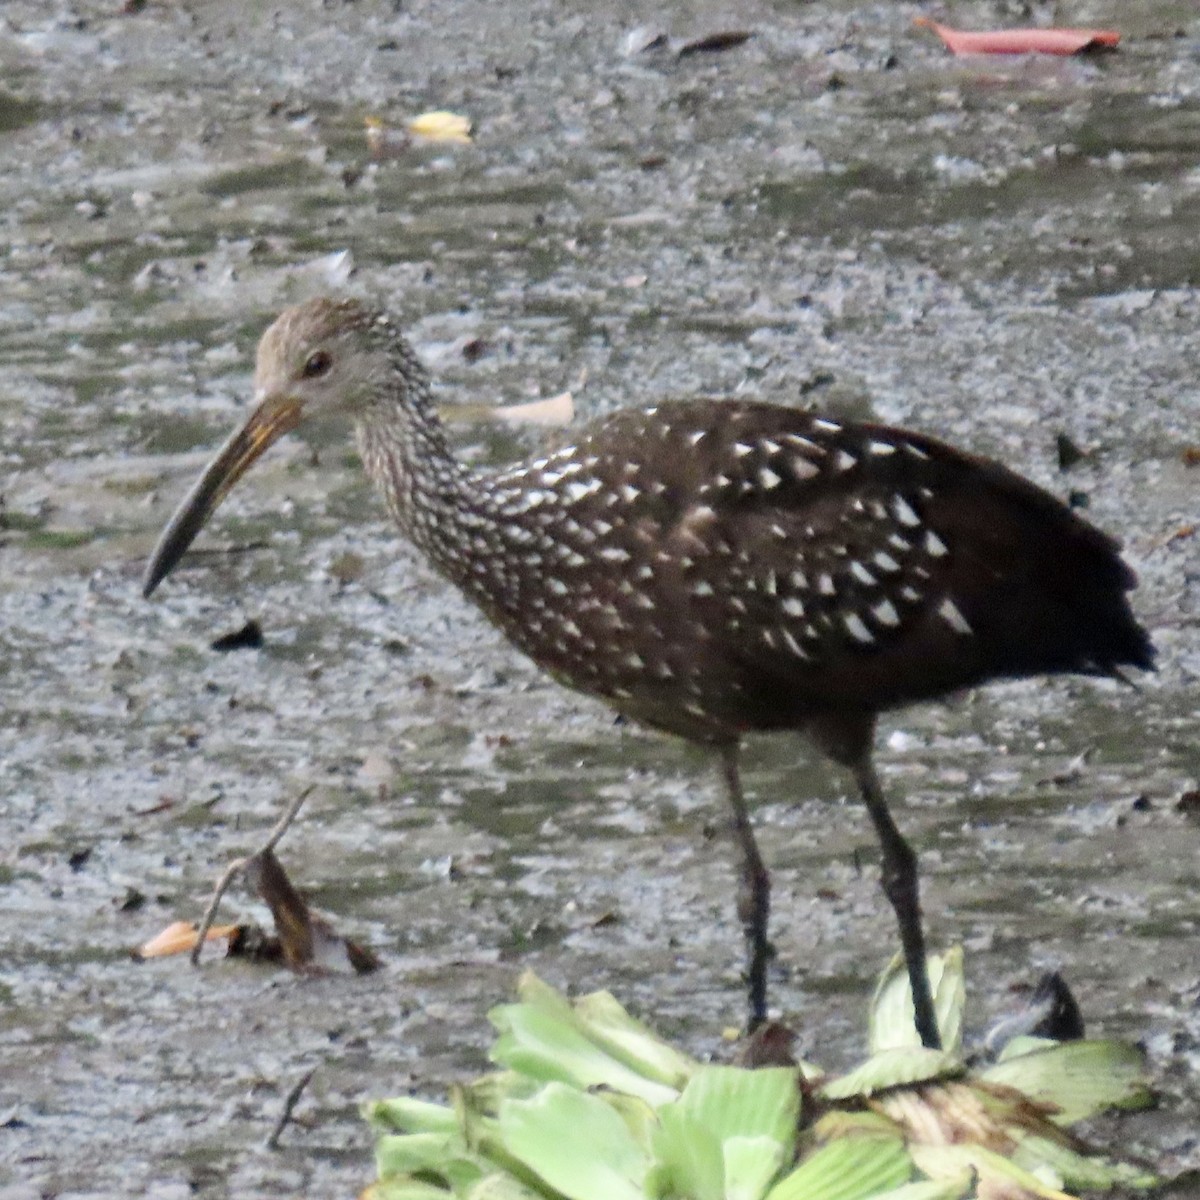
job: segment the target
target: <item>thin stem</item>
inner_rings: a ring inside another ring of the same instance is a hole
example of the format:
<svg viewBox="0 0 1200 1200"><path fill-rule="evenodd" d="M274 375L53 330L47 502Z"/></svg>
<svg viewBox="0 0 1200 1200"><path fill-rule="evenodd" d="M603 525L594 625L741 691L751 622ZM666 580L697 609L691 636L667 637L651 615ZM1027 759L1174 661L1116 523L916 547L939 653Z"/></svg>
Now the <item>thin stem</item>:
<svg viewBox="0 0 1200 1200"><path fill-rule="evenodd" d="M273 1130L264 1143L264 1148L273 1151L278 1149L280 1137L290 1122L294 1111L305 1089L317 1070L317 1065L306 1071L291 1089L285 1099L282 1112Z"/></svg>
<svg viewBox="0 0 1200 1200"><path fill-rule="evenodd" d="M254 854L231 861L218 881L198 929L197 938L191 954L191 964L198 967L206 936L214 920L224 894L233 880L256 858L274 849L297 816L303 803L315 789L315 785L310 785L301 791L291 802L262 845Z"/></svg>

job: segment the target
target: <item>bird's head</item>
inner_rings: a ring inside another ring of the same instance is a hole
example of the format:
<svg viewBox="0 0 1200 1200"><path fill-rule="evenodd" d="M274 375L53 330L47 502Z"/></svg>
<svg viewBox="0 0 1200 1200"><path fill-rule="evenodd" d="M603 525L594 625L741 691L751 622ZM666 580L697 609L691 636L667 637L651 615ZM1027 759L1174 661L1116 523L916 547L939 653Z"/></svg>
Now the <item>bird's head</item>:
<svg viewBox="0 0 1200 1200"><path fill-rule="evenodd" d="M353 301L317 298L285 310L264 333L257 348L253 409L220 449L170 519L147 565L143 580L143 593L147 598L178 562L203 526L242 475L279 438L311 418L342 416L361 417L385 390L387 380L405 375L408 353L401 338L386 316Z"/></svg>

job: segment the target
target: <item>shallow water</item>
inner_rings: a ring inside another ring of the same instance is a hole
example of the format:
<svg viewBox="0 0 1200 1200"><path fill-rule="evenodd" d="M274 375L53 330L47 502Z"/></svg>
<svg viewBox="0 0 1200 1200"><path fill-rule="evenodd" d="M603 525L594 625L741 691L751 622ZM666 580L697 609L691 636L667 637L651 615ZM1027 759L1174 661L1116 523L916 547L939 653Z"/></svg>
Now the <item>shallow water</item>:
<svg viewBox="0 0 1200 1200"><path fill-rule="evenodd" d="M204 545L220 551L191 558L148 604L138 595L140 564L173 503L242 409L255 337L280 306L318 291L347 290L385 301L405 318L447 401L519 401L571 388L582 416L674 395L738 393L915 425L1016 465L1059 494L1084 493L1093 519L1122 536L1143 580L1135 605L1159 644L1162 668L1136 691L1076 681L1006 685L886 721L878 758L899 818L921 850L932 941L967 945L972 1028L982 1030L1042 968L1062 967L1094 1029L1144 1041L1164 1103L1100 1132L1172 1169L1199 1166L1197 827L1175 805L1198 781L1200 539L1176 534L1196 520L1199 471L1183 462L1200 429L1200 297L1194 253L1200 225L1200 22L1192 5L1089 3L1071 18L1126 30L1123 50L1100 60L964 62L909 26L909 5L743 4L736 21L757 34L743 48L685 59L621 51L640 15L620 5L439 3L161 4L124 17L110 0L66 6L11 0L0 9L0 196L7 253L0 260L0 493L0 814L0 1195L349 1196L370 1176L369 1141L355 1108L365 1098L410 1090L433 1096L483 1064L487 1012L527 966L579 991L604 985L698 1054L721 1054L720 1030L742 1017L731 874L712 774L698 752L633 729L539 676L420 564L389 527L337 429L280 447L230 499ZM746 771L775 884L776 1000L819 1061L847 1063L860 1047L866 997L895 940L875 879L873 838L843 779L791 738L755 744ZM293 879L387 965L370 979L302 979L236 964L131 963L126 951L175 917L195 915L224 862L252 846L304 783L319 785L281 851ZM477 142L370 161L361 120L446 107L475 119ZM463 453L502 462L546 435L461 428ZM704 3L659 8L655 20L679 38L727 26L729 13ZM318 1066L278 1153L259 1150L297 1078ZM264 649L218 656L207 645L253 615L265 626ZM1064 475L1055 464L1058 432L1096 453ZM954 11L964 27L1001 19L978 3ZM489 352L469 362L460 349L478 337Z"/></svg>

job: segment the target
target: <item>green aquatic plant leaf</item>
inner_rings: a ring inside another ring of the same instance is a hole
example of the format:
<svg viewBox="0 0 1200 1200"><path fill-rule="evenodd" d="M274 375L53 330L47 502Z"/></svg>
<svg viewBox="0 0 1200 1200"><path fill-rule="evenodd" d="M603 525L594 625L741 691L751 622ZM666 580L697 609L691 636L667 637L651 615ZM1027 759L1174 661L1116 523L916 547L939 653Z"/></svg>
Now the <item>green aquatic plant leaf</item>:
<svg viewBox="0 0 1200 1200"><path fill-rule="evenodd" d="M653 1142L657 1163L655 1182L662 1195L679 1195L701 1200L759 1200L782 1166L792 1158L802 1103L797 1068L746 1069L708 1065L697 1070L678 1099L658 1109L660 1127Z"/></svg>
<svg viewBox="0 0 1200 1200"><path fill-rule="evenodd" d="M509 1173L497 1172L485 1176L470 1186L463 1195L463 1200L548 1200L549 1193L534 1190L517 1181Z"/></svg>
<svg viewBox="0 0 1200 1200"><path fill-rule="evenodd" d="M644 1077L677 1090L681 1090L700 1065L697 1061L677 1050L627 1013L610 993L602 991L582 996L573 1003L574 1012L585 1034L598 1046Z"/></svg>
<svg viewBox="0 0 1200 1200"><path fill-rule="evenodd" d="M693 1113L676 1103L665 1106L659 1112L660 1126L653 1143L655 1165L646 1189L652 1197L672 1200L676 1197L686 1197L690 1200L723 1200L724 1180L724 1162L721 1144Z"/></svg>
<svg viewBox="0 0 1200 1200"><path fill-rule="evenodd" d="M649 1154L660 1123L656 1110L639 1097L609 1090L603 1090L597 1093L622 1119L634 1140Z"/></svg>
<svg viewBox="0 0 1200 1200"><path fill-rule="evenodd" d="M540 1083L559 1082L581 1088L604 1086L635 1095L655 1106L675 1098L677 1091L644 1077L600 1049L575 1027L555 1015L522 1003L493 1009L489 1017L500 1033L490 1055L494 1062L526 1075Z"/></svg>
<svg viewBox="0 0 1200 1200"><path fill-rule="evenodd" d="M723 1200L761 1200L786 1163L790 1163L792 1155L789 1147L785 1147L773 1138L765 1136L735 1136L727 1139L722 1145L724 1172Z"/></svg>
<svg viewBox="0 0 1200 1200"><path fill-rule="evenodd" d="M720 1141L739 1136L765 1136L789 1148L794 1144L801 1106L798 1071L790 1067L749 1070L725 1066L707 1066L700 1069L689 1082L678 1100L665 1108L677 1107L686 1111Z"/></svg>
<svg viewBox="0 0 1200 1200"><path fill-rule="evenodd" d="M1054 1108L1050 1118L1059 1124L1069 1125L1109 1108L1141 1108L1153 1101L1147 1082L1144 1055L1132 1044L1112 1040L1082 1040L1062 1043L1042 1043L1028 1052L1008 1057L981 1072L978 1077L984 1081L1012 1087L1034 1100Z"/></svg>
<svg viewBox="0 0 1200 1200"><path fill-rule="evenodd" d="M992 1193L1018 1200L1075 1200L1061 1189L1062 1179L1053 1170L1042 1167L1035 1171L1024 1168L1000 1154L981 1146L969 1144L941 1145L910 1145L911 1157L923 1174L935 1179L960 1178L966 1170L973 1172L979 1182Z"/></svg>
<svg viewBox="0 0 1200 1200"><path fill-rule="evenodd" d="M376 1168L381 1183L410 1181L441 1189L441 1195L463 1196L491 1168L487 1161L468 1151L460 1135L406 1134L402 1135L386 1135L378 1140L376 1147Z"/></svg>
<svg viewBox="0 0 1200 1200"><path fill-rule="evenodd" d="M1118 1186L1130 1189L1146 1189L1154 1187L1160 1182L1154 1174L1130 1164L1113 1162L1102 1157L1086 1155L1059 1141L1027 1133L1021 1137L1016 1150L1010 1156L1013 1163L1033 1172L1048 1168L1062 1181L1064 1187L1086 1191L1106 1191Z"/></svg>
<svg viewBox="0 0 1200 1200"><path fill-rule="evenodd" d="M569 1200L644 1200L643 1183L651 1162L618 1113L601 1098L554 1081L529 1100L508 1100L501 1104L497 1130L507 1152L528 1167L540 1179Z"/></svg>
<svg viewBox="0 0 1200 1200"><path fill-rule="evenodd" d="M765 1200L866 1200L911 1180L913 1172L912 1160L901 1142L892 1138L850 1137L826 1144L815 1151L768 1192Z"/></svg>
<svg viewBox="0 0 1200 1200"><path fill-rule="evenodd" d="M969 1170L958 1176L942 1180L925 1180L903 1185L901 1187L877 1194L871 1200L967 1200L975 1194L974 1186L975 1176L973 1171Z"/></svg>
<svg viewBox="0 0 1200 1200"><path fill-rule="evenodd" d="M602 1086L635 1095L653 1105L663 1104L678 1095L678 1089L648 1077L592 1038L590 1029L564 998L528 972L519 983L520 1003L498 1006L489 1013L489 1019L500 1034L489 1055L494 1062L540 1082L561 1082L584 1088Z"/></svg>
<svg viewBox="0 0 1200 1200"><path fill-rule="evenodd" d="M451 1134L457 1131L458 1124L453 1107L406 1097L397 1097L365 1103L362 1108L363 1115L377 1131L385 1133L434 1133Z"/></svg>
<svg viewBox="0 0 1200 1200"><path fill-rule="evenodd" d="M828 1080L818 1089L818 1094L828 1100L847 1100L854 1097L868 1097L888 1089L961 1075L965 1069L963 1064L952 1052L931 1050L921 1046L909 1047L897 1047L877 1052L860 1065L844 1075Z"/></svg>
<svg viewBox="0 0 1200 1200"><path fill-rule="evenodd" d="M869 1050L873 1054L892 1049L922 1046L922 1041L916 1028L911 986L902 956L897 955L885 970L878 983L871 1003L869 1019ZM943 955L928 955L927 968L943 1050L955 1056L961 1055L963 1014L965 1006L965 986L962 949L955 947Z"/></svg>
<svg viewBox="0 0 1200 1200"><path fill-rule="evenodd" d="M376 1164L381 1177L419 1173L423 1172L449 1180L446 1172L449 1164L466 1149L462 1141L456 1134L405 1134L380 1137L376 1145Z"/></svg>
<svg viewBox="0 0 1200 1200"><path fill-rule="evenodd" d="M705 1066L674 1050L621 1008L607 992L573 1003L529 974L520 983L520 1002L492 1010L498 1036L491 1057L504 1068L452 1089L449 1106L403 1097L367 1105L363 1111L381 1135L377 1145L378 1182L364 1194L368 1200L967 1200L975 1178L1012 1200L1072 1200L1066 1189L1146 1188L1157 1182L1146 1170L1089 1153L1057 1127L1112 1106L1133 1107L1149 1101L1141 1052L1122 1043L1015 1039L997 1064L969 1072L955 1050L927 1051L915 1038L905 972L893 962L880 984L872 1012L872 1055L840 1078L828 1078L792 1067L763 1069ZM952 1047L961 1041L962 963L956 952L931 963L939 1019ZM820 1114L814 1124L804 1125L809 1096ZM796 1165L797 1146L811 1147Z"/></svg>

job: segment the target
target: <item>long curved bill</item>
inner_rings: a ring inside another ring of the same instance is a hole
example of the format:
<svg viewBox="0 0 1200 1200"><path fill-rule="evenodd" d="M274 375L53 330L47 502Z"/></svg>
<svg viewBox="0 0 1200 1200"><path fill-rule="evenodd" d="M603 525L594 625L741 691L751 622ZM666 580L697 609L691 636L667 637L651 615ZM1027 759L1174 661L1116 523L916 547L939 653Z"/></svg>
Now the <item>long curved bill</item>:
<svg viewBox="0 0 1200 1200"><path fill-rule="evenodd" d="M299 424L302 414L301 402L286 396L268 395L226 441L178 507L165 528L146 566L142 584L143 596L148 598L163 579L171 572L214 511L245 472L274 442Z"/></svg>

